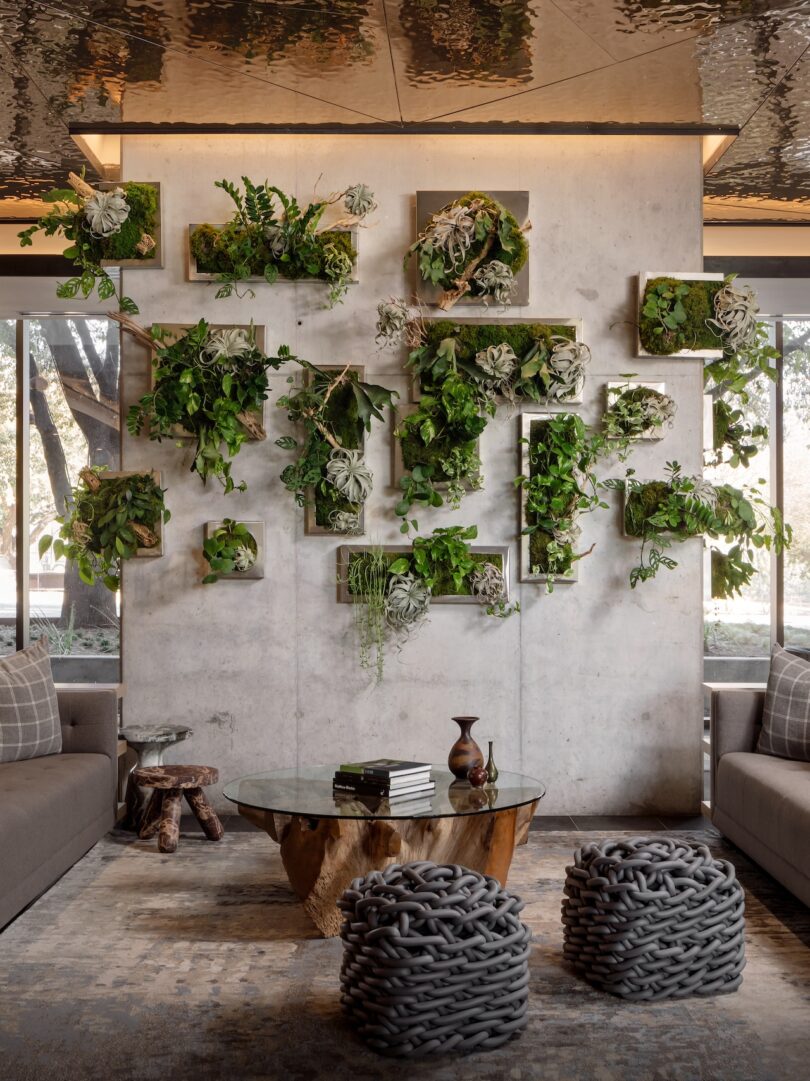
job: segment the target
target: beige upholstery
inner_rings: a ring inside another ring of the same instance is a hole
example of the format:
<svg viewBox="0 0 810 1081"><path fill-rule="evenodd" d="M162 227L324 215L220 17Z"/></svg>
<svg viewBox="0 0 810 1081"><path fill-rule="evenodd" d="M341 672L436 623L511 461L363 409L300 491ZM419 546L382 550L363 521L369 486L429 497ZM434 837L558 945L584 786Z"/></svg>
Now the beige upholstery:
<svg viewBox="0 0 810 1081"><path fill-rule="evenodd" d="M714 688L711 699L712 789L712 820L719 830L806 903L810 905L810 764L756 753L754 749L759 735L765 690L731 687L726 689Z"/></svg>

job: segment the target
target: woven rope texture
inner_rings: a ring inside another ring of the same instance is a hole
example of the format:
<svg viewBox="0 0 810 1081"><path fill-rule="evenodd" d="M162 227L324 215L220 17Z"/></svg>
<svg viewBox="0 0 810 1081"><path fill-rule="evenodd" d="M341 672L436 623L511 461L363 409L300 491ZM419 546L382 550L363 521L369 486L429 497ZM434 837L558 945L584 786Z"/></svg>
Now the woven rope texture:
<svg viewBox="0 0 810 1081"><path fill-rule="evenodd" d="M388 1055L417 1056L451 1052L463 1053L499 1047L525 1027L528 996L528 965L531 931L518 917L524 903L499 885L497 879L457 866L417 862L389 867L354 880L339 902L345 920L340 933L345 947L341 972L342 1004L350 1022L372 1049Z"/></svg>
<svg viewBox="0 0 810 1081"><path fill-rule="evenodd" d="M635 839L588 844L576 853L574 866L568 866L562 908L565 958L592 984L630 1000L652 1000L731 992L740 986L744 964L744 896L731 863L713 858L707 847L671 839Z"/></svg>

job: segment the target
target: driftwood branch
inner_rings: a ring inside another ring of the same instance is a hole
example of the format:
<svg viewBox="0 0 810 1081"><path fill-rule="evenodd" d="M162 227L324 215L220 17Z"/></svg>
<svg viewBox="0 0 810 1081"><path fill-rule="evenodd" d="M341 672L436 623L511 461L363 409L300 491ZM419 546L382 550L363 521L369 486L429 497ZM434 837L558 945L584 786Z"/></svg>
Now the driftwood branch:
<svg viewBox="0 0 810 1081"><path fill-rule="evenodd" d="M73 172L69 172L68 177L68 181L71 187L82 197L88 199L95 195L95 190L80 177Z"/></svg>
<svg viewBox="0 0 810 1081"><path fill-rule="evenodd" d="M141 326L124 313L118 312L108 312L107 317L119 323L123 330L127 331L138 341L152 351L157 352L159 345L147 330Z"/></svg>

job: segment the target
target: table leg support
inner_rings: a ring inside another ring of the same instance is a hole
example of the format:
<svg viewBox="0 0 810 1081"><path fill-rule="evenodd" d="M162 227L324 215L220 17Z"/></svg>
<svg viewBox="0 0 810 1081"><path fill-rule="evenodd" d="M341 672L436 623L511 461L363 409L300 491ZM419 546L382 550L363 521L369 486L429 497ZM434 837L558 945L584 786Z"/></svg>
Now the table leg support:
<svg viewBox="0 0 810 1081"><path fill-rule="evenodd" d="M209 840L216 841L220 840L224 834L224 829L218 816L210 804L201 788L192 788L185 790L185 797L198 822Z"/></svg>
<svg viewBox="0 0 810 1081"><path fill-rule="evenodd" d="M151 795L148 805L142 815L139 836L142 839L149 839L157 833L159 828L161 819L164 790L157 789L153 789Z"/></svg>
<svg viewBox="0 0 810 1081"><path fill-rule="evenodd" d="M158 836L158 850L163 853L172 853L176 851L179 839L180 827L181 793L180 789L166 789L164 792Z"/></svg>

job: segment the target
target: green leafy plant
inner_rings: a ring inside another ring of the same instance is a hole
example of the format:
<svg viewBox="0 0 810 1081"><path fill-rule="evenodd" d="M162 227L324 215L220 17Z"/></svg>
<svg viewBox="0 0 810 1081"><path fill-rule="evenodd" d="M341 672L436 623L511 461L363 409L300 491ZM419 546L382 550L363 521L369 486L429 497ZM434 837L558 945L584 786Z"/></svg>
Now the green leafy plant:
<svg viewBox="0 0 810 1081"><path fill-rule="evenodd" d="M80 176L70 173L68 179L72 187L52 190L42 197L54 207L36 223L18 234L22 248L33 246L33 235L40 231L47 236L60 235L69 243L63 256L72 261L80 273L57 286L56 295L64 299L72 299L79 295L87 299L96 290L99 300L104 301L116 297L121 311L133 314L139 312L135 301L121 293L102 263L133 259L152 260L155 254L155 235L159 224L156 188L151 184L127 182L110 192L94 189Z"/></svg>
<svg viewBox="0 0 810 1081"><path fill-rule="evenodd" d="M448 310L466 295L507 304L515 287L515 276L525 263L528 256L528 248L523 229L510 212L490 196L480 192L469 192L434 213L406 255L405 262L416 255L419 275L424 280L443 289L438 305L443 310Z"/></svg>
<svg viewBox="0 0 810 1081"><path fill-rule="evenodd" d="M243 175L244 191L226 179L214 182L231 198L235 209L232 217L222 228L207 224L198 225L191 234L190 247L199 271L215 274L220 286L216 295L219 299L239 292L238 284L256 276L273 285L280 277L290 280L320 280L329 283L329 308L341 301L347 289L356 255L348 228L357 223L376 207L372 193L365 185L359 184L302 207L294 197L265 182L257 185ZM325 227L320 223L327 207L342 200L346 215ZM253 296L253 291L247 288L246 293Z"/></svg>
<svg viewBox="0 0 810 1081"><path fill-rule="evenodd" d="M258 555L258 546L255 538L246 525L232 519L226 518L203 543L203 554L210 567L210 572L202 578L203 585L217 582L222 575L247 572L254 566Z"/></svg>
<svg viewBox="0 0 810 1081"><path fill-rule="evenodd" d="M154 388L129 409L126 426L133 436L145 430L151 440L177 438L178 428L195 440L195 453L192 468L204 482L215 476L227 492L246 489L245 481L236 485L231 475L232 461L250 435L260 439L266 437L260 420L263 403L268 396L268 369L278 369L290 356L283 346L276 357L268 357L256 345L252 331L213 331L204 319L176 338L159 326L153 326L150 335L131 321L118 317L125 327L154 351L153 369Z"/></svg>
<svg viewBox="0 0 810 1081"><path fill-rule="evenodd" d="M345 570L347 576L349 593L352 599L355 626L359 642L359 661L361 669L374 670L376 682L381 683L384 674L386 637L388 626L386 615L386 600L389 587L389 563L383 550L378 547L361 553L354 554Z"/></svg>
<svg viewBox="0 0 810 1081"><path fill-rule="evenodd" d="M660 568L673 569L678 564L668 553L672 545L697 536L723 541L732 547L724 551L713 546L712 583L713 597L728 598L739 592L755 573L754 554L759 549L774 550L778 553L791 545L792 528L785 524L778 508L770 507L754 485L743 489L726 484L714 486L698 478L684 476L678 462L668 462L665 480L645 482L637 481L631 468L622 479L613 478L603 482L604 487L624 492L625 498L625 530L628 535L642 539L639 562L630 572L631 587L655 577Z"/></svg>
<svg viewBox="0 0 810 1081"><path fill-rule="evenodd" d="M281 480L301 507L311 499L314 503L316 524L339 533L356 533L363 504L371 492L372 476L361 454L364 432L370 432L373 420L384 420L384 408L390 408L397 393L379 385L363 382L348 364L339 372L330 372L294 357L304 368L306 377L304 386L279 398L277 405L287 410L288 419L304 430L302 442L288 435L275 440L282 449L298 451L298 458L281 472Z"/></svg>
<svg viewBox="0 0 810 1081"><path fill-rule="evenodd" d="M108 589L115 591L119 589L121 564L136 555L139 548L155 548L160 542L160 530L163 523L168 522L171 515L164 502L164 492L149 473L106 477L103 467L89 467L81 470L79 482L73 489L64 516L57 519L61 526L58 536L43 535L39 543L40 559L51 546L57 559L66 558L76 564L80 580L92 586L99 577Z"/></svg>
<svg viewBox="0 0 810 1081"><path fill-rule="evenodd" d="M735 407L725 399L719 398L712 404L714 465L725 463L733 467L740 465L747 467L751 460L768 441L768 429L767 425L747 420L743 410Z"/></svg>
<svg viewBox="0 0 810 1081"><path fill-rule="evenodd" d="M660 340L658 344L665 348L674 340L677 333L688 321L688 315L684 302L689 293L689 285L674 279L660 278L648 283L644 296L641 314L643 318L652 324L651 333Z"/></svg>
<svg viewBox="0 0 810 1081"><path fill-rule="evenodd" d="M580 531L577 521L582 514L607 505L600 499L594 467L606 446L603 436L590 432L578 415L561 413L545 418L539 418L531 424L529 438L522 441L528 445L529 472L515 478L515 485L523 489L524 521L522 533L529 536L531 574L546 576L548 588L552 591L555 578L570 576L576 561L590 552L576 554L575 547Z"/></svg>
<svg viewBox="0 0 810 1081"><path fill-rule="evenodd" d="M616 441L620 459L626 457L628 447L634 441L641 438L657 437L663 427L672 421L676 410L675 404L670 396L653 388L638 384L627 383L621 386L608 388L608 407L602 419L602 428L605 438Z"/></svg>

